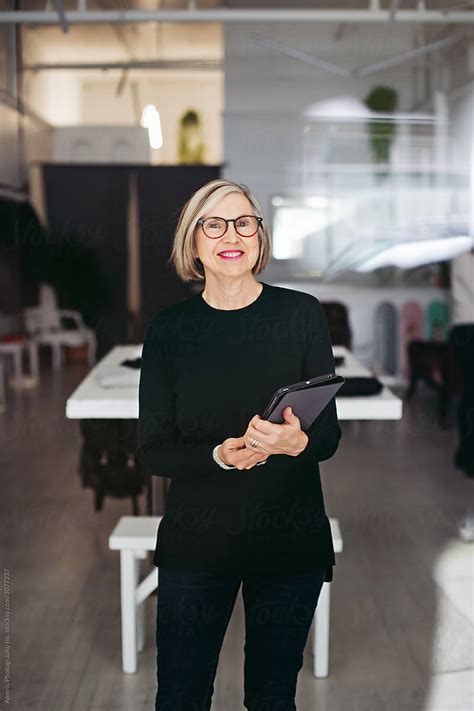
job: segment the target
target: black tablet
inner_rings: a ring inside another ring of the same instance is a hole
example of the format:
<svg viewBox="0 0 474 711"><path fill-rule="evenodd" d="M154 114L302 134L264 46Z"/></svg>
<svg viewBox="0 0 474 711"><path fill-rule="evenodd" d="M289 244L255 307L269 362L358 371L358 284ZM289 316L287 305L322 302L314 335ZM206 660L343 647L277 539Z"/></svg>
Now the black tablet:
<svg viewBox="0 0 474 711"><path fill-rule="evenodd" d="M275 392L261 418L277 424L284 424L283 412L286 406L291 406L293 412L300 420L301 430L307 430L345 382L342 376L330 373L280 388Z"/></svg>

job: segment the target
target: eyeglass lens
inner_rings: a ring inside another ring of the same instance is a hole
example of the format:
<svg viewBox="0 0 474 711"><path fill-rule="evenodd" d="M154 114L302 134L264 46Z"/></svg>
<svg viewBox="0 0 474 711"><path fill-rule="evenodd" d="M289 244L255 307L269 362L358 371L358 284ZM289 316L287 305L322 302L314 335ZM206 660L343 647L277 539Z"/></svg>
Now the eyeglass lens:
<svg viewBox="0 0 474 711"><path fill-rule="evenodd" d="M258 221L256 217L252 216L243 216L234 222L235 228L238 234L245 237L249 237L255 234L258 229ZM209 237L214 238L218 238L226 232L227 226L226 221L221 218L207 218L202 224L204 233Z"/></svg>

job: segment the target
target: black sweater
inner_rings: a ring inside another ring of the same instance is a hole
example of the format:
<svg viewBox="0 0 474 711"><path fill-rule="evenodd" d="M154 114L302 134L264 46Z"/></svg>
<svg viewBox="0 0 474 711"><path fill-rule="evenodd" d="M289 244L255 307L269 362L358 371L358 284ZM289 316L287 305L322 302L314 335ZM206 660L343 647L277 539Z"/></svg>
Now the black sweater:
<svg viewBox="0 0 474 711"><path fill-rule="evenodd" d="M161 310L151 319L145 335L140 373L138 436L140 458L154 475L171 478L164 516L159 526L154 564L185 571L216 571L241 575L254 572L307 572L326 566L326 580L330 582L335 559L328 517L325 511L318 462L332 457L342 436L333 399L307 432L309 440L304 451L295 457L286 454L270 455L265 464L246 470L224 470L212 459L212 449L229 437L242 437L252 416L263 411L276 388L334 371L334 361L324 310L315 296L263 283L263 291L251 305L235 310L219 310L207 304L201 293Z"/></svg>

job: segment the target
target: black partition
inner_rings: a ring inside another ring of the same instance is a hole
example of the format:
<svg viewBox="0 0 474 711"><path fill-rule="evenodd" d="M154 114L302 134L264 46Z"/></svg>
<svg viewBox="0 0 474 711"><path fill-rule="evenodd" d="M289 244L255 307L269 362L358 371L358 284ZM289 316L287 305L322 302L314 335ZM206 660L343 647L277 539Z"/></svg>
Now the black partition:
<svg viewBox="0 0 474 711"><path fill-rule="evenodd" d="M18 207L16 202L7 198L0 197L0 314L10 315L19 313L22 305L21 282L20 249L18 238Z"/></svg>
<svg viewBox="0 0 474 711"><path fill-rule="evenodd" d="M97 340L97 359L102 358L113 346L129 342L129 316L127 312L128 212L130 177L132 173L136 175L140 235L141 327L138 340L142 339L147 324L152 316L163 307L184 299L193 294L191 285L182 283L169 262L173 237L180 211L193 192L207 182L220 176L220 166L163 166L43 164L44 188L48 219L48 240L61 251L58 261L65 260L72 279L75 275L70 261L77 264L79 295L85 308L80 309L88 325L95 329ZM75 304L70 302L71 285L66 283L58 288L59 307L74 308ZM100 308L88 308L87 298L88 290L93 291ZM96 279L92 280L92 271L98 271L102 284L98 295ZM79 254L76 247L77 241L82 249ZM60 282L60 275L56 275L56 283ZM53 250L57 259L57 250Z"/></svg>
<svg viewBox="0 0 474 711"><path fill-rule="evenodd" d="M142 336L151 317L162 308L189 297L193 293L189 284L181 281L168 261L171 252L172 240L180 212L184 204L199 187L220 176L221 166L190 166L150 166L138 168L138 187L141 259Z"/></svg>
<svg viewBox="0 0 474 711"><path fill-rule="evenodd" d="M76 262L81 273L78 277L78 286L84 290L82 298L87 299L87 288L95 290L99 304L89 324L95 330L97 339L97 359L102 358L114 345L128 343L127 282L127 218L130 166L43 164L43 171L49 238L61 252L59 258L65 260L67 269L75 276L70 264ZM90 274L92 278L92 268L97 269L102 285L97 285L97 274L94 283L88 283L87 264L90 264ZM90 257L84 258L84 246L90 253ZM67 308L71 305L63 301L59 306ZM59 294L60 301L65 296ZM66 284L64 292L68 291Z"/></svg>
<svg viewBox="0 0 474 711"><path fill-rule="evenodd" d="M38 299L38 285L44 272L47 235L41 224L33 207L29 202L0 196L0 313L17 318L18 328L21 329L21 310L36 303Z"/></svg>

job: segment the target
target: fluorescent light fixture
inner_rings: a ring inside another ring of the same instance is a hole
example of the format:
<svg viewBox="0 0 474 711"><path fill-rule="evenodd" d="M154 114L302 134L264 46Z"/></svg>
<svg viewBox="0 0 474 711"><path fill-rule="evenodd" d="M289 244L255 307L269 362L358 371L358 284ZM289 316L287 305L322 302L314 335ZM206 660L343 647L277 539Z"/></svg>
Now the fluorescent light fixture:
<svg viewBox="0 0 474 711"><path fill-rule="evenodd" d="M472 240L470 236L458 236L445 239L428 239L411 242L406 242L388 247L378 254L368 258L355 269L360 272L368 272L385 266L395 266L401 269L410 269L424 265L452 259L458 255L470 249L472 245Z"/></svg>
<svg viewBox="0 0 474 711"><path fill-rule="evenodd" d="M369 238L362 235L349 247L336 257L324 272L324 278L330 278L343 271L369 272L383 267L394 266L403 269L411 269L421 266L452 259L458 255L471 249L474 242L472 237L468 235L458 235L450 236L446 235L432 238L417 238L408 240L380 239Z"/></svg>
<svg viewBox="0 0 474 711"><path fill-rule="evenodd" d="M318 101L308 107L304 113L304 117L318 119L336 119L369 120L372 116L372 112L360 99L350 96L340 96Z"/></svg>
<svg viewBox="0 0 474 711"><path fill-rule="evenodd" d="M148 129L150 146L154 149L160 149L163 145L163 141L160 117L159 113L154 105L149 104L144 107L140 123L141 126Z"/></svg>

